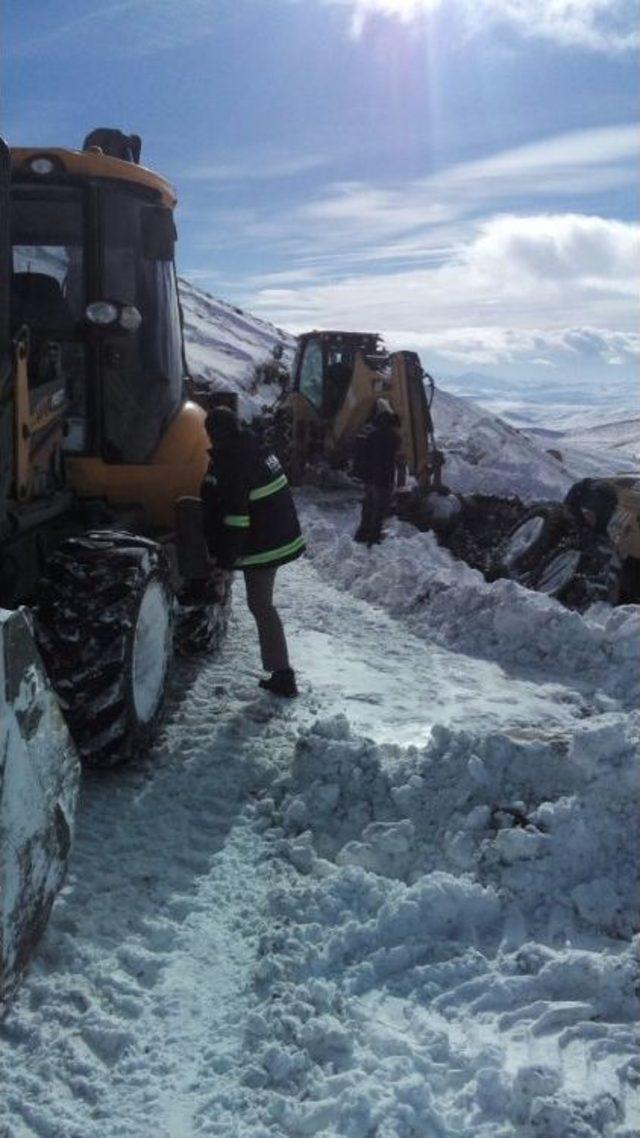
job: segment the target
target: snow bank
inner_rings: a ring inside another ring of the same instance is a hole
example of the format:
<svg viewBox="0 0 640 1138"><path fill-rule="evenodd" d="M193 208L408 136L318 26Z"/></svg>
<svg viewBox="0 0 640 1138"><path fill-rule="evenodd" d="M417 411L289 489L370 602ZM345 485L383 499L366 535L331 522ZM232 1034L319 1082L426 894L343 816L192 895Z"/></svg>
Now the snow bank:
<svg viewBox="0 0 640 1138"><path fill-rule="evenodd" d="M386 542L370 550L352 541L356 520L354 505L343 504L329 513L323 507L326 498L309 490L300 495L309 555L318 571L332 583L403 618L415 635L441 643L467 654L496 660L509 672L532 670L594 688L635 707L640 693L640 607L625 606L614 609L605 604L595 605L583 615L566 609L556 601L505 579L488 584L480 573L452 557L430 533L419 533L406 523L390 522Z"/></svg>
<svg viewBox="0 0 640 1138"><path fill-rule="evenodd" d="M640 691L640 610L637 604L614 609L605 604L594 605L586 614L570 611L558 602L508 580L486 583L484 577L438 545L434 534L421 534L402 522L389 522L387 541L371 550L352 541L356 512L346 504L330 513L322 510L312 491L300 496L308 549L315 568L334 584L407 620L413 634L445 644L462 652L498 661L505 669L543 669L546 677L574 677L576 682L599 686L603 691L635 707Z"/></svg>
<svg viewBox="0 0 640 1138"><path fill-rule="evenodd" d="M419 1134L563 1138L623 1135L637 1108L633 1023L638 1014L638 954L629 938L639 910L632 866L638 851L633 822L639 790L634 774L635 738L623 715L611 715L560 737L483 736L438 729L425 749L382 747L352 733L344 716L318 722L299 736L291 773L280 777L257 807L295 873L271 897L273 932L263 939L255 986L261 1003L248 1028L245 1081L262 1094L263 1134L309 1134L361 1138L374 1133L404 1138Z"/></svg>

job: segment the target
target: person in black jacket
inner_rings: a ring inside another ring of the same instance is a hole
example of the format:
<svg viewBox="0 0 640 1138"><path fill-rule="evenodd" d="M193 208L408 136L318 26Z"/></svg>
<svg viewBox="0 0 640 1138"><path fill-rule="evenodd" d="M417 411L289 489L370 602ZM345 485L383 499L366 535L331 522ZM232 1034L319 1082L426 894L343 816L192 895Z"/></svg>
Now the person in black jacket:
<svg viewBox="0 0 640 1138"><path fill-rule="evenodd" d="M260 681L260 686L275 694L292 697L298 694L295 675L290 665L286 640L281 620L272 600L277 568L301 555L305 547L292 495L278 458L263 447L251 432L242 428L235 413L222 405L208 412L205 426L212 443L210 465L201 487L204 532L209 554L221 569L243 569L248 606L256 621L263 667L271 676Z"/></svg>
<svg viewBox="0 0 640 1138"><path fill-rule="evenodd" d="M366 543L369 548L382 540L382 526L392 500L396 475L396 458L400 445L400 438L397 428L397 417L388 401L382 398L377 400L373 422L363 437L361 463L361 471L365 489L360 523L354 537L355 542Z"/></svg>

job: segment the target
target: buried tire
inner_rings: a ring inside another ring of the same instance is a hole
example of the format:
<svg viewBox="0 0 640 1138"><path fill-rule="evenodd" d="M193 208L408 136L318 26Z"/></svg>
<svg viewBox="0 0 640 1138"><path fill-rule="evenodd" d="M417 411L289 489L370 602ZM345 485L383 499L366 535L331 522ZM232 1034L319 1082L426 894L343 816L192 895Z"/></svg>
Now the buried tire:
<svg viewBox="0 0 640 1138"><path fill-rule="evenodd" d="M83 760L94 767L108 768L144 753L153 741L162 711L172 652L172 622L173 600L164 553L156 543L125 533L97 531L65 541L49 561L41 584L37 616L38 642L49 676L61 702L71 732Z"/></svg>
<svg viewBox="0 0 640 1138"><path fill-rule="evenodd" d="M619 602L621 581L621 562L613 546L606 538L586 534L581 542L569 541L555 550L543 560L531 575L531 588L554 597L570 608L582 611L597 601L604 601L614 605Z"/></svg>
<svg viewBox="0 0 640 1138"><path fill-rule="evenodd" d="M511 530L502 541L493 559L492 571L494 576L507 576L517 580L524 580L557 543L567 523L565 512L561 506L542 504L531 508Z"/></svg>

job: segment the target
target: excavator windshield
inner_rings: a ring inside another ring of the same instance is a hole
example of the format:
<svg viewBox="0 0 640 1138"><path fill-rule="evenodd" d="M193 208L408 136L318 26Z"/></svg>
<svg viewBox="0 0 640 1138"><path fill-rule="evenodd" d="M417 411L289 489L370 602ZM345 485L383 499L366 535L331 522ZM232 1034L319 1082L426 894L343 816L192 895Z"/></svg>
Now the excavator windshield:
<svg viewBox="0 0 640 1138"><path fill-rule="evenodd" d="M79 453L100 453L108 462L145 463L158 444L166 426L181 404L185 372L177 284L173 256L175 234L171 209L159 204L150 190L122 181L92 178L82 181L54 174L40 179L14 176L11 193L11 323L14 334L24 324L30 328L29 386L38 386L48 375L53 341L67 385L69 427L64 448ZM139 326L123 334L122 329L91 326L86 306L97 301L137 310Z"/></svg>

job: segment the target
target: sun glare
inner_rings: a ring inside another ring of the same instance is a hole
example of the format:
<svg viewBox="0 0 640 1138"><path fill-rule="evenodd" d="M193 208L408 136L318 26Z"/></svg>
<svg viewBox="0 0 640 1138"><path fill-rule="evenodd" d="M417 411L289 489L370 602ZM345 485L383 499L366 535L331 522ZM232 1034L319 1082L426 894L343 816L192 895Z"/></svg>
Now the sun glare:
<svg viewBox="0 0 640 1138"><path fill-rule="evenodd" d="M359 36L362 32L369 17L377 14L394 17L407 24L423 14L433 11L440 6L443 0L345 0L354 8L351 24L351 29L354 35ZM337 0L342 4L344 0Z"/></svg>

